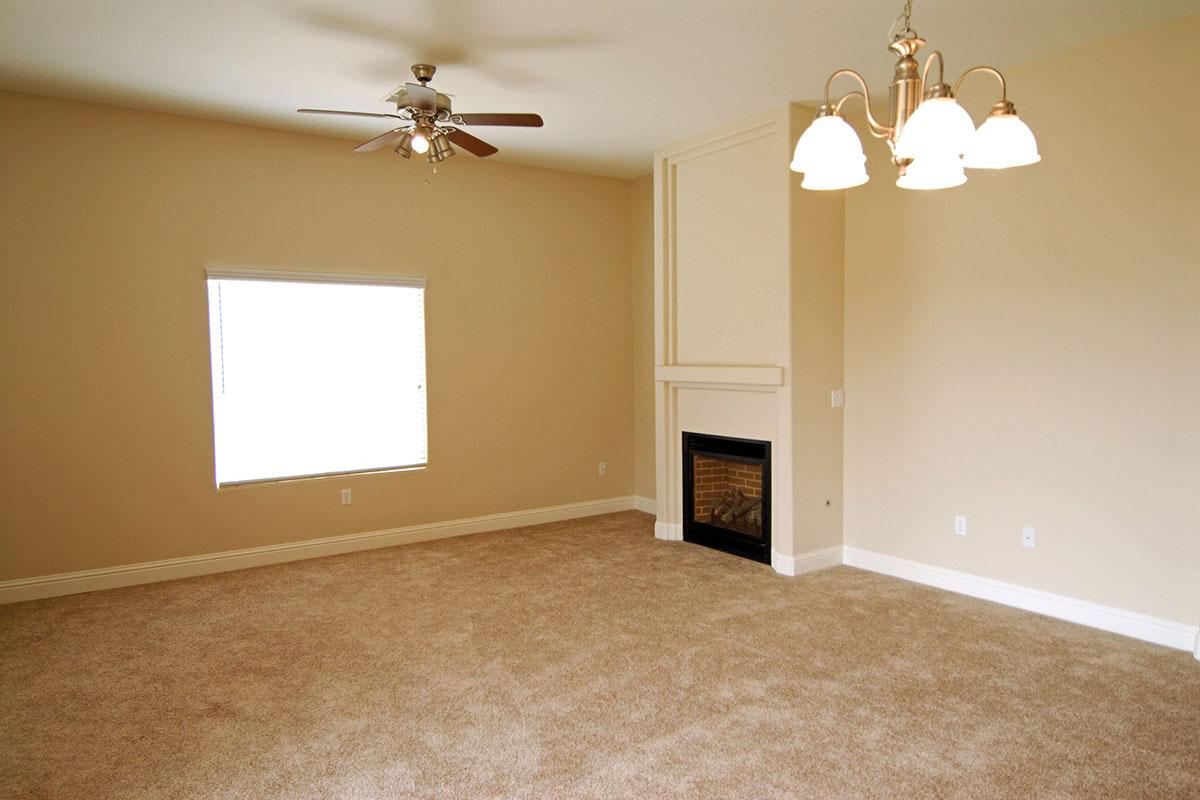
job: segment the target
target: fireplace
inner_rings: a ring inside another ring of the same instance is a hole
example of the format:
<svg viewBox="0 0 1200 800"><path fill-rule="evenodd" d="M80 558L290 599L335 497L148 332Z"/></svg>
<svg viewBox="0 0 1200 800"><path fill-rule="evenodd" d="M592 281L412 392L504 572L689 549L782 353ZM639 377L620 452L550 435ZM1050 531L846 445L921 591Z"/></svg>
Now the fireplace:
<svg viewBox="0 0 1200 800"><path fill-rule="evenodd" d="M770 442L683 432L683 540L770 564L771 548L770 523Z"/></svg>

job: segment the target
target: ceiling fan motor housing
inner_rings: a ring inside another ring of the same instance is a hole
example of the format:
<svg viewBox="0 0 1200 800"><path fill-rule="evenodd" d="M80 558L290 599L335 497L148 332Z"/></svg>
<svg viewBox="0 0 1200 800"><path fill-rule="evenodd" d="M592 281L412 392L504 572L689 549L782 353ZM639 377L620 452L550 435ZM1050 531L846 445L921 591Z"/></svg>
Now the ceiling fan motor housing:
<svg viewBox="0 0 1200 800"><path fill-rule="evenodd" d="M404 109L414 105L409 96L407 90L402 87L387 98L388 101L395 103L398 109ZM439 92L436 99L436 107L439 114L444 111L447 115L452 113L451 102L451 98L448 96Z"/></svg>
<svg viewBox="0 0 1200 800"><path fill-rule="evenodd" d="M420 83L425 84L431 80L436 70L435 65L425 64L414 64L411 68L414 75Z"/></svg>

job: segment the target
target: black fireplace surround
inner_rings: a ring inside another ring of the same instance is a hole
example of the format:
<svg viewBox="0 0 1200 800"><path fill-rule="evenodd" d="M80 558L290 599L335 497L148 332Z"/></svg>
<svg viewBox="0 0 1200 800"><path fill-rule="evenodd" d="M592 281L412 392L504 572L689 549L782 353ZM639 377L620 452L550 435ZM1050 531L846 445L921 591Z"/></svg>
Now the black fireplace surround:
<svg viewBox="0 0 1200 800"><path fill-rule="evenodd" d="M770 467L771 442L683 432L683 540L770 564L771 546L770 503L771 492Z"/></svg>

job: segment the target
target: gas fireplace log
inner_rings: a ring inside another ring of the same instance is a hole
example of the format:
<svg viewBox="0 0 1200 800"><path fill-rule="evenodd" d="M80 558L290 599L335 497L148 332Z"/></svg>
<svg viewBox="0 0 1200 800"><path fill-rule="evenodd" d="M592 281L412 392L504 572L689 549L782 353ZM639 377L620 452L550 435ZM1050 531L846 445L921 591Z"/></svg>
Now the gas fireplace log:
<svg viewBox="0 0 1200 800"><path fill-rule="evenodd" d="M723 494L721 499L715 502L708 508L711 522L729 524L740 520L752 526L761 528L761 515L762 498L745 496L740 490L726 490ZM753 515L754 519L749 519L749 515Z"/></svg>
<svg viewBox="0 0 1200 800"><path fill-rule="evenodd" d="M745 499L743 494L739 491L733 490L727 490L723 493L719 508L714 510L713 522L721 521L719 522L727 523L734 519L734 511L741 503Z"/></svg>
<svg viewBox="0 0 1200 800"><path fill-rule="evenodd" d="M761 500L759 504L745 515L745 523L756 531L761 531L763 523L762 518Z"/></svg>
<svg viewBox="0 0 1200 800"><path fill-rule="evenodd" d="M739 518L745 515L756 507L761 506L762 498L744 498L743 501L736 506L733 511L735 518Z"/></svg>
<svg viewBox="0 0 1200 800"><path fill-rule="evenodd" d="M742 495L742 498L734 507L728 508L720 516L720 521L727 525L732 524L738 521L742 521L745 516L756 509L761 509L762 498L748 498Z"/></svg>

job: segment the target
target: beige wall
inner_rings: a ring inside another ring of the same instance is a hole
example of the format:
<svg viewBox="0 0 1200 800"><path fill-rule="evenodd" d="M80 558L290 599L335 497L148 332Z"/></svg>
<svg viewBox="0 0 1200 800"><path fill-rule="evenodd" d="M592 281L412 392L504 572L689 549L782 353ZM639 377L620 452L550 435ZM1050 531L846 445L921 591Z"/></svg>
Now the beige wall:
<svg viewBox="0 0 1200 800"><path fill-rule="evenodd" d="M454 157L432 177L425 164L404 162L387 154L353 154L350 143L212 122L5 93L0 95L0 368L0 580L276 543L630 494L633 490L631 198L629 182ZM204 267L210 265L427 275L430 468L422 472L326 479L221 490L214 489ZM353 487L354 505L340 507L338 489ZM608 461L608 476L597 476L598 461Z"/></svg>
<svg viewBox="0 0 1200 800"><path fill-rule="evenodd" d="M653 500L656 496L655 453L654 314L654 280L653 175L648 175L630 182L631 267L634 329L633 334L633 432L634 494Z"/></svg>
<svg viewBox="0 0 1200 800"><path fill-rule="evenodd" d="M831 407L831 390L843 388L844 232L843 192L810 192L801 188L802 175L790 172L791 226L792 369L793 395L793 512L797 554L843 545L843 409ZM815 116L815 109L793 104L791 110L793 143Z"/></svg>
<svg viewBox="0 0 1200 800"><path fill-rule="evenodd" d="M872 183L846 193L846 544L1194 625L1200 618L1200 205L1200 164L1194 141L1200 126L1200 16L1193 16L1008 69L1010 97L1038 135L1043 163L993 174L975 172L961 189L923 194L896 189L880 143L867 139ZM983 80L962 101L980 119L995 91ZM1021 548L1021 526L1037 527L1037 548ZM953 535L954 514L969 516L969 536Z"/></svg>

